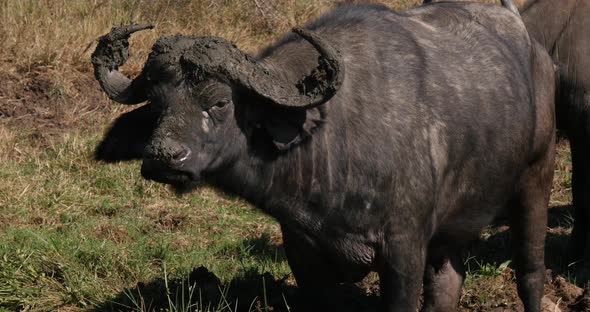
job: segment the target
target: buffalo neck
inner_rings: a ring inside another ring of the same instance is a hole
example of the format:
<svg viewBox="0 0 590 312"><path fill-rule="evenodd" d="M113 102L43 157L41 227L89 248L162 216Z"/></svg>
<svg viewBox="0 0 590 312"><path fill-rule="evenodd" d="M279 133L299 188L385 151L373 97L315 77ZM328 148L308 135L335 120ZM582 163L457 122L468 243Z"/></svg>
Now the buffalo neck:
<svg viewBox="0 0 590 312"><path fill-rule="evenodd" d="M523 19L528 30L532 37L542 44L550 53L553 53L556 44L566 28L572 15L573 11L578 0L534 0L526 3L522 12Z"/></svg>
<svg viewBox="0 0 590 312"><path fill-rule="evenodd" d="M261 158L251 151L244 151L231 166L216 174L212 184L221 190L237 196L246 200L279 220L290 219L297 220L315 213L300 205L314 206L310 209L321 209L323 196L341 189L342 185L335 185L336 174L341 174L343 163L337 146L331 146L326 139L328 135L321 132L300 145L288 151L279 153L271 158Z"/></svg>

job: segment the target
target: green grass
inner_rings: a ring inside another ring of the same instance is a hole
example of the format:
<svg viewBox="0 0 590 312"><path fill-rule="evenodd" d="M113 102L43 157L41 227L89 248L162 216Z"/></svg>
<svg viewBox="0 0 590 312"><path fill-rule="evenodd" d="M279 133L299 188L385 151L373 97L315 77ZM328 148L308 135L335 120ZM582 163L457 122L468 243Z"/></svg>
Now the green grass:
<svg viewBox="0 0 590 312"><path fill-rule="evenodd" d="M24 148L20 151L27 155L19 162L1 162L0 173L7 182L0 185L1 218L0 273L0 307L11 309L51 310L70 305L83 308L103 303L128 286L162 276L166 266L168 277L182 277L196 267L205 266L222 279L228 281L240 274L254 270L259 273L269 272L274 276L286 276L289 272L288 266L277 246L280 242L277 225L241 201L207 190L179 198L163 186L143 180L139 174L138 163L108 165L94 162L90 157L98 137L88 137L74 132L50 141L45 149ZM14 141L25 142L28 138L16 136Z"/></svg>

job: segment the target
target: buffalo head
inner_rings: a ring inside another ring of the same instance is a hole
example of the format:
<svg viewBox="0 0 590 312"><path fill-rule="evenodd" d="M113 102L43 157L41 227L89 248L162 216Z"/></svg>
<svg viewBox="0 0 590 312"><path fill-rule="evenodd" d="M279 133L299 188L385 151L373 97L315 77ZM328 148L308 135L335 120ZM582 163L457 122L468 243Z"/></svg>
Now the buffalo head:
<svg viewBox="0 0 590 312"><path fill-rule="evenodd" d="M301 142L318 123L321 105L327 102L336 93L342 82L344 73L338 53L327 42L311 31L296 27L293 31L310 43L316 49L317 63L311 72L295 81L276 64L254 59L224 39L212 37L169 36L160 38L155 44L142 72L133 81L117 70L128 58L128 38L134 32L153 27L149 25L132 25L113 28L109 34L101 37L92 58L96 77L105 93L114 101L124 104L135 104L147 101L145 105L122 116L115 122L97 149L96 159L114 161L142 158L142 175L146 178L174 185L180 189L199 181L203 176L232 165L241 152L250 148L254 142L267 141L276 153L284 151Z"/></svg>

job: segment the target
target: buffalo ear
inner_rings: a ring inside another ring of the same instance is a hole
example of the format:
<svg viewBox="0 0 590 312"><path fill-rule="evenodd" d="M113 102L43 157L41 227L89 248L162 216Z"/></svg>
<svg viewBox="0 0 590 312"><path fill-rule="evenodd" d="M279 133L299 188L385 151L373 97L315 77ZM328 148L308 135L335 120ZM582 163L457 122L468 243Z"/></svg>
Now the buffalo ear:
<svg viewBox="0 0 590 312"><path fill-rule="evenodd" d="M150 103L123 114L113 122L113 124L97 147L94 156L95 160L104 161L110 163L143 158L142 157L144 149L152 135L159 117L159 113L153 109Z"/></svg>
<svg viewBox="0 0 590 312"><path fill-rule="evenodd" d="M277 150L282 151L286 151L303 142L311 136L314 131L320 127L324 120L324 116L323 107L319 107L306 109L287 109L283 108L273 109L266 115L262 124Z"/></svg>

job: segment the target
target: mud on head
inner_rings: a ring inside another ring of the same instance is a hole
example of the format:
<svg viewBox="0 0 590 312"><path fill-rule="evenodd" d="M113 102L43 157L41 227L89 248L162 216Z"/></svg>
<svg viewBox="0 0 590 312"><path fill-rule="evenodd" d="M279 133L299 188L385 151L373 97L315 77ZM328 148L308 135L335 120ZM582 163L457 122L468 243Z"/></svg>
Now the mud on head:
<svg viewBox="0 0 590 312"><path fill-rule="evenodd" d="M318 52L317 66L307 75L296 81L287 81L279 66L256 60L222 38L210 37L170 36L160 38L154 45L141 73L133 81L117 70L128 58L128 38L133 32L150 28L152 25L132 25L113 28L110 33L101 38L92 58L96 77L105 93L114 101L124 104L136 104L147 101L145 105L120 117L113 125L97 150L96 159L114 161L138 158L143 160L142 175L146 178L174 185L179 191L199 181L204 176L231 165L248 142L244 121L249 116L263 116L268 120L256 120L253 124L266 131L266 137L278 152L287 150L301 142L309 128L306 124L306 111L325 103L336 93L343 81L344 69L338 53L318 35L308 30L297 28L293 31L310 43ZM263 108L267 113L259 114L252 112Z"/></svg>

